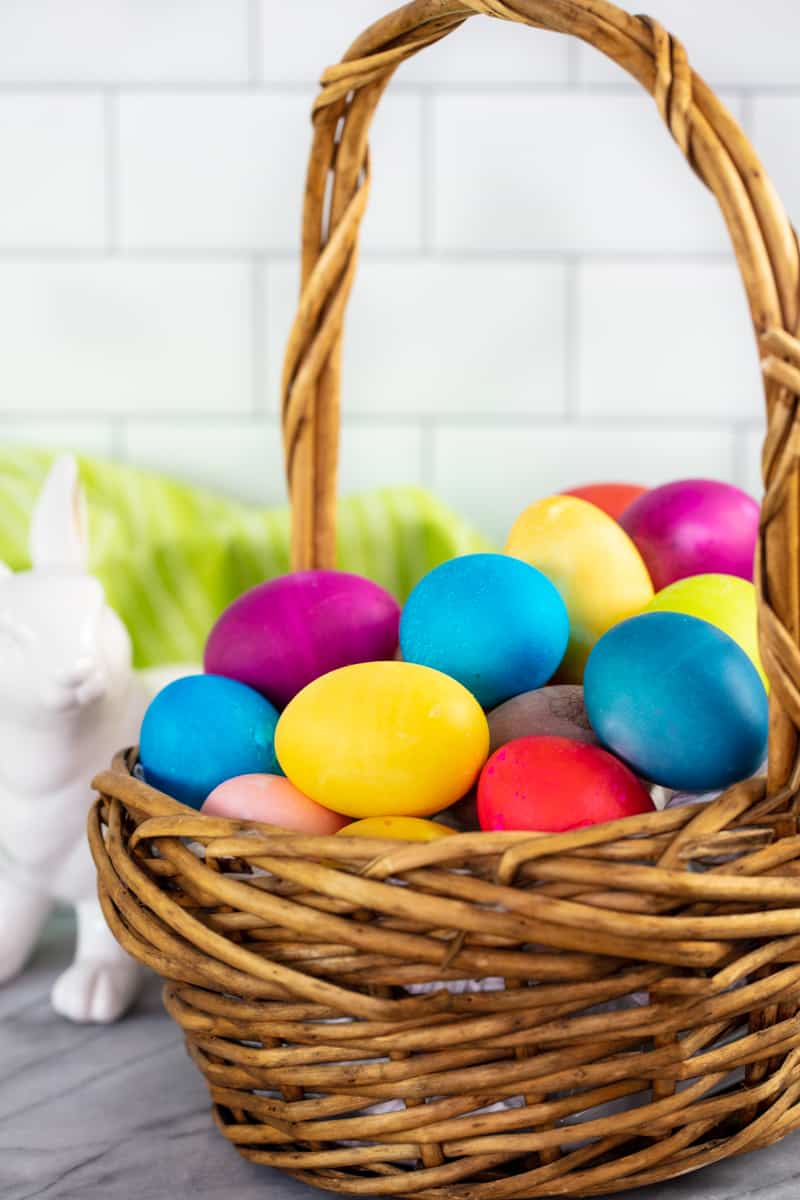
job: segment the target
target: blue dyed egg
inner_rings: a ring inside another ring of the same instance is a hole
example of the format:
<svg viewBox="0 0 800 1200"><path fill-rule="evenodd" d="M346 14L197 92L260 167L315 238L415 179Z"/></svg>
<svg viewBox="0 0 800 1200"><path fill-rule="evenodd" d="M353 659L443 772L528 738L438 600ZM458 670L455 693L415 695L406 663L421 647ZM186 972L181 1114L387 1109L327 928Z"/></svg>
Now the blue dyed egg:
<svg viewBox="0 0 800 1200"><path fill-rule="evenodd" d="M140 760L146 782L191 807L199 809L212 791L221 783L236 776L255 773L282 774L274 753L274 733L279 713L267 700L247 685L217 675L193 675L172 682L155 696L145 713L140 736Z"/></svg>
<svg viewBox="0 0 800 1200"><path fill-rule="evenodd" d="M445 672L470 690L484 708L492 708L513 696L538 688L551 678L564 657L569 635L569 622L566 607L556 587L539 570L520 560L506 555L481 553L463 556L445 562L427 574L412 591L403 610L400 623L400 646L404 660Z"/></svg>
<svg viewBox="0 0 800 1200"><path fill-rule="evenodd" d="M747 654L722 630L696 617L672 612L649 612L629 619L612 628L597 643L589 656L584 677L584 700L590 722L603 743L646 779L667 787L689 791L718 790L756 773L765 755L768 730L768 701L761 679Z"/></svg>

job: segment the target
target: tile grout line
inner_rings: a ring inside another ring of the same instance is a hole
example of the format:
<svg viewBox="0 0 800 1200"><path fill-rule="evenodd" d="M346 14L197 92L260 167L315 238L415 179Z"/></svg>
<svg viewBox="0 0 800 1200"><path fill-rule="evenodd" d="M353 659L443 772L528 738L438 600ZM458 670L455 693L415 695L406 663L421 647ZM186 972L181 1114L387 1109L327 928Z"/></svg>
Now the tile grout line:
<svg viewBox="0 0 800 1200"><path fill-rule="evenodd" d="M682 433L731 433L732 421L724 416L681 414L657 414L649 416L640 413L591 416L576 424L567 419L563 412L534 413L489 410L432 413L424 409L397 408L381 412L351 410L344 413L342 421L365 428L382 428L399 424L418 426L429 420L437 431L469 428L476 431L499 430L547 430L592 433L613 432L649 434L659 431ZM107 411L71 410L65 415L62 409L4 410L0 416L0 426L22 422L32 425L65 422L102 424L112 419L120 422L122 427L132 422L154 426L171 425L211 426L221 423L246 427L264 423L280 426L279 414L271 410L241 409L234 411L222 407L197 413L176 409L144 412L128 409L118 412L111 419ZM743 421L740 428L747 435L760 427L751 422Z"/></svg>
<svg viewBox="0 0 800 1200"><path fill-rule="evenodd" d="M433 489L435 478L435 447L437 431L437 423L434 415L417 418L413 423L420 430L420 456L419 467L422 486Z"/></svg>
<svg viewBox="0 0 800 1200"><path fill-rule="evenodd" d="M576 88L581 87L581 73L580 46L578 42L574 37L569 37L567 45L567 84L571 87Z"/></svg>
<svg viewBox="0 0 800 1200"><path fill-rule="evenodd" d="M110 447L112 458L118 461L127 462L129 457L127 436L128 422L125 418L115 417L110 421L111 443Z"/></svg>
<svg viewBox="0 0 800 1200"><path fill-rule="evenodd" d="M749 476L754 465L757 469L757 478L761 480L760 460L753 464L749 456L748 437L759 428L751 423L737 420L731 423L732 445L732 462L734 478L738 486L746 490Z"/></svg>
<svg viewBox="0 0 800 1200"><path fill-rule="evenodd" d="M386 265L406 261L466 264L485 262L506 265L510 262L559 265L570 257L590 265L656 265L678 267L734 264L733 251L641 250L576 250L563 247L548 249L518 248L514 249L468 248L444 249L430 248L426 254L417 249L373 248L360 250L360 261ZM299 258L297 247L235 247L125 246L123 253L127 260L139 262L166 263L250 263L255 257L276 262L296 262ZM103 257L107 250L88 247L78 249L59 246L0 246L0 262L14 263L91 262Z"/></svg>
<svg viewBox="0 0 800 1200"><path fill-rule="evenodd" d="M739 115L742 128L748 138L752 140L754 133L755 99L753 93L741 93L739 100Z"/></svg>
<svg viewBox="0 0 800 1200"><path fill-rule="evenodd" d="M737 422L731 420L730 431L730 442L731 470L733 482L739 487L744 487L745 475L745 436L742 431L741 425Z"/></svg>
<svg viewBox="0 0 800 1200"><path fill-rule="evenodd" d="M317 89L314 79L272 80L262 77L260 56L254 53L250 33L247 48L248 65L247 77L218 80L189 79L121 80L109 77L94 80L0 81L0 95L17 95L72 93L97 93L110 88L125 94L196 94L200 96L224 93L305 94L312 96ZM491 81L484 79L450 81L443 79L425 83L395 79L392 84L392 92L398 94L418 94L433 85L442 94L481 94L578 95L641 96L647 100L639 84L624 78L616 82L584 80L569 63L567 79L559 81L521 79ZM718 82L707 80L709 86L720 95L746 98L764 95L781 98L797 98L800 94L800 83L793 84ZM261 22L260 17L255 23L260 38ZM253 79L253 58L257 58Z"/></svg>

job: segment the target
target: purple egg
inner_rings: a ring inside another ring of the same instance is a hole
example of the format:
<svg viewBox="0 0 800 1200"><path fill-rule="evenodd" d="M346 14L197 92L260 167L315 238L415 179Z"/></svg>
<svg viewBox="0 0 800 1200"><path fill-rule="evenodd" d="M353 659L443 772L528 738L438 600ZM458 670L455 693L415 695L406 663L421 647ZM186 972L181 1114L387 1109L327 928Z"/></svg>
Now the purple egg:
<svg viewBox="0 0 800 1200"><path fill-rule="evenodd" d="M734 486L719 481L694 479L670 483L645 492L624 511L618 521L635 543L650 573L654 587L658 591L677 580L698 574L720 573L738 576L752 581L759 519L759 506L753 498Z"/></svg>
<svg viewBox="0 0 800 1200"><path fill-rule="evenodd" d="M207 640L204 663L206 672L233 678L255 689L281 709L309 682L330 671L355 663L391 659L397 650L400 606L384 588L363 577L333 570L310 570L289 574L253 587L237 599L220 615Z"/></svg>

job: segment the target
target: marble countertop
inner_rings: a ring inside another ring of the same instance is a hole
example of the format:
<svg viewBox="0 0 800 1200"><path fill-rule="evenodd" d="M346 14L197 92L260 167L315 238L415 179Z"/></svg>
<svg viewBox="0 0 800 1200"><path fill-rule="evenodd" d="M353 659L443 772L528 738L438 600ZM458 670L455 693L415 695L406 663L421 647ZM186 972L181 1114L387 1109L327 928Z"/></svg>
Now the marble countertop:
<svg viewBox="0 0 800 1200"><path fill-rule="evenodd" d="M322 1200L323 1194L277 1172L245 1162L212 1126L205 1084L186 1056L179 1031L161 1010L159 981L150 978L137 1006L128 1018L113 1028L73 1026L51 1012L47 997L54 978L68 964L72 931L68 917L55 918L25 975L0 991L0 1200L231 1200L265 1200ZM772 1148L728 1161L667 1184L623 1194L631 1200L797 1200L800 1195L800 1136L799 1132Z"/></svg>

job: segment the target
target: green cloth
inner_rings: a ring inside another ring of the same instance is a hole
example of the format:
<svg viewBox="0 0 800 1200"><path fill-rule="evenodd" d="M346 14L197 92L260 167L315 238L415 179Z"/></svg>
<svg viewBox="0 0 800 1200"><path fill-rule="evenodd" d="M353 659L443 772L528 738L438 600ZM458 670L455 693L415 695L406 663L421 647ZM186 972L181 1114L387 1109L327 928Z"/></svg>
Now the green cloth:
<svg viewBox="0 0 800 1200"><path fill-rule="evenodd" d="M244 590L288 570L288 511L251 506L133 468L77 456L88 503L91 569L105 586L107 597L130 631L137 667L201 660L206 636L219 613ZM343 499L339 509L338 567L376 579L402 601L419 578L438 563L453 556L491 548L483 537L422 488L404 486ZM0 558L17 571L29 567L28 530L31 508L56 453L9 446L0 450Z"/></svg>

